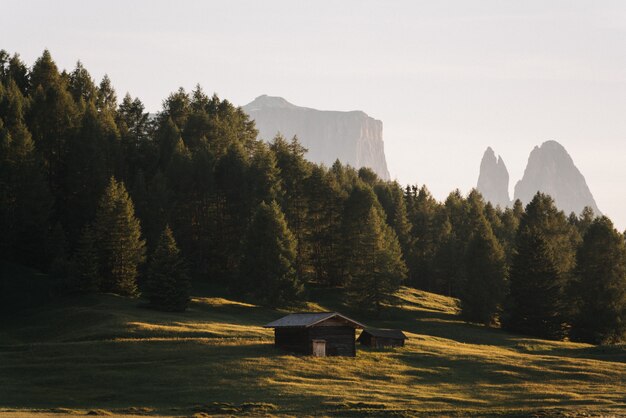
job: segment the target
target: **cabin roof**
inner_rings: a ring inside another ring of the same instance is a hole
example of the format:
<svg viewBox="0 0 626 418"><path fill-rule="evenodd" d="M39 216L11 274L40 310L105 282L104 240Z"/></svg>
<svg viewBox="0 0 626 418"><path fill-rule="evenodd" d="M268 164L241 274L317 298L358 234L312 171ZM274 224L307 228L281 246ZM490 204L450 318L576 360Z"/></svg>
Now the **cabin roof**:
<svg viewBox="0 0 626 418"><path fill-rule="evenodd" d="M364 328L366 326L341 314L336 312L315 312L313 313L298 313L290 314L263 326L266 328L305 328L313 326L332 318L338 317L348 322L353 328Z"/></svg>
<svg viewBox="0 0 626 418"><path fill-rule="evenodd" d="M387 329L369 328L365 328L359 337L359 340L363 334L367 333L375 337L381 338L402 339L408 339L404 333L399 329Z"/></svg>

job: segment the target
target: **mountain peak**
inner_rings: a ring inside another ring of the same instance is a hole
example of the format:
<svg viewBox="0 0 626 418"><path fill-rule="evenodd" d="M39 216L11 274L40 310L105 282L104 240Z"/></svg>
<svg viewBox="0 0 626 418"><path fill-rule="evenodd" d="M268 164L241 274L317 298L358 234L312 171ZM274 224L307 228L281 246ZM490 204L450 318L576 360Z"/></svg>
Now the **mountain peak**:
<svg viewBox="0 0 626 418"><path fill-rule="evenodd" d="M264 94L256 98L248 104L244 106L245 109L249 109L251 110L261 108L293 108L298 107L290 103L285 99L281 97L275 96L270 96Z"/></svg>
<svg viewBox="0 0 626 418"><path fill-rule="evenodd" d="M557 206L567 214L573 212L579 215L586 206L590 206L597 215L601 214L583 176L574 163L571 157L563 145L553 140L544 142L541 146L535 146L529 157L527 166L522 179L515 185L515 199L519 199L524 203L528 203L538 191L548 194L554 199Z"/></svg>
<svg viewBox="0 0 626 418"><path fill-rule="evenodd" d="M565 147L555 140L549 140L544 142L543 142L540 148L551 149L551 150L560 151L567 153Z"/></svg>

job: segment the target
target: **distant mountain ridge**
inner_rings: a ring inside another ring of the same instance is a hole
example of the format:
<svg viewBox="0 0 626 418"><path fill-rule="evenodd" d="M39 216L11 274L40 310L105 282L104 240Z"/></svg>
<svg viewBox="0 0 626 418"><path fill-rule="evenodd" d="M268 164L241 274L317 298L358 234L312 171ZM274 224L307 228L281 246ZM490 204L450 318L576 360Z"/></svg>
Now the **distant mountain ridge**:
<svg viewBox="0 0 626 418"><path fill-rule="evenodd" d="M588 206L599 216L601 213L582 173L578 170L571 157L563 146L556 141L551 140L545 142L540 146L535 146L529 156L527 165L522 179L517 182L514 189L514 200L518 199L524 204L528 203L538 191L549 195L554 199L557 206L567 214L573 212L579 215L583 209ZM477 188L483 195L485 199L495 205L499 204L501 207L510 206L510 202L504 205L508 197L509 175L504 163L500 158L497 162L493 150L489 147L484 154L481 166Z"/></svg>
<svg viewBox="0 0 626 418"><path fill-rule="evenodd" d="M280 97L262 95L241 108L254 120L259 133L259 137L269 142L278 132L288 138L296 135L303 146L309 150L306 156L310 161L331 166L337 159L356 168L369 167L383 179L390 179L385 156L382 134L382 122L369 116L361 111L324 111L295 105Z"/></svg>

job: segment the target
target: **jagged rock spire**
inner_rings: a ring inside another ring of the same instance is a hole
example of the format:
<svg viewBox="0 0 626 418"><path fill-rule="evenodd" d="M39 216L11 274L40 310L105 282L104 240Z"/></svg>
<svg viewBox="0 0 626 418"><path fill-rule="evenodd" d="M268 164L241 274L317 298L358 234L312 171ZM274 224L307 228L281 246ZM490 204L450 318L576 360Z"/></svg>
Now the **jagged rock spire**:
<svg viewBox="0 0 626 418"><path fill-rule="evenodd" d="M500 206L502 209L511 205L511 200L509 194L509 174L504 162L500 156L496 159L495 153L491 147L488 147L485 152L481 161L480 172L478 180L477 189L483 196L486 201L490 202L495 206Z"/></svg>
<svg viewBox="0 0 626 418"><path fill-rule="evenodd" d="M579 215L586 206L592 208L596 215L602 214L598 208L584 177L575 165L571 157L563 146L555 141L551 140L543 143L540 147L536 146L530 154L523 178L515 186L515 199L519 199L524 203L528 203L538 191L548 194L555 200L556 206L567 214L573 212Z"/></svg>

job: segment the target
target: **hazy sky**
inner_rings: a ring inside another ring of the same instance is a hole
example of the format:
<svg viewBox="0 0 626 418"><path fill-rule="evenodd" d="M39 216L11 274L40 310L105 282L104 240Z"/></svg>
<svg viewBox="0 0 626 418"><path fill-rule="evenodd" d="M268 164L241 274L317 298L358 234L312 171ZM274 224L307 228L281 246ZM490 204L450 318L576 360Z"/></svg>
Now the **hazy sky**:
<svg viewBox="0 0 626 418"><path fill-rule="evenodd" d="M626 63L626 1L440 1L182 1L0 1L0 48L20 53L29 66L47 47L60 67L71 69L79 58L97 80L108 73L121 97L126 91L141 98L149 111L159 110L163 99L179 86L190 89L197 83L240 106L263 94L282 96L296 105L332 110L362 110L383 122L386 154L391 175L402 183L425 183L440 200L456 187L466 192L476 184L481 156L488 145L503 157L511 175L510 190L521 177L531 148L551 138L564 145L587 180L599 206L622 229L626 228Z"/></svg>

